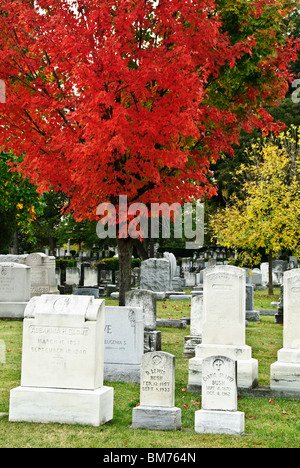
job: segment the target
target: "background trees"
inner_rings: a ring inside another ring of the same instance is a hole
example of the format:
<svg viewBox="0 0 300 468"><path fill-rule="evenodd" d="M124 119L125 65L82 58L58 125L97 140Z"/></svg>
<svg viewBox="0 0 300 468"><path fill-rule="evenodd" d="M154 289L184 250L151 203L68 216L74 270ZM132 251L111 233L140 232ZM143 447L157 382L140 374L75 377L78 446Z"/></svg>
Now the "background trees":
<svg viewBox="0 0 300 468"><path fill-rule="evenodd" d="M280 134L277 138L266 139L261 143L254 145L249 153L249 163L241 166L236 178L240 180L242 197L232 196L226 207L212 216L211 223L218 243L228 247L251 251L251 255L243 260L251 263L246 266L253 266L253 262L259 262L259 249L264 249L269 256L269 270L270 276L269 287L272 294L272 264L273 254L285 248L300 256L300 145L300 129L293 127L288 132Z"/></svg>
<svg viewBox="0 0 300 468"><path fill-rule="evenodd" d="M112 0L98 1L5 1L1 3L0 22L0 75L7 83L7 103L0 108L1 122L0 145L12 149L17 156L24 155L19 167L42 192L51 189L64 193L69 201L69 209L78 221L96 218L96 205L107 200L117 206L119 194L128 195L128 202L182 202L211 196L216 193L209 166L217 160L221 152L233 154L232 145L237 142L242 128L249 132L255 127L267 131L280 129L263 107L284 97L290 75L288 63L297 58L294 41L282 21L295 3L291 0L219 1L144 1ZM119 239L121 289L120 302L124 299L125 290L130 287L128 270L132 251L131 238Z"/></svg>

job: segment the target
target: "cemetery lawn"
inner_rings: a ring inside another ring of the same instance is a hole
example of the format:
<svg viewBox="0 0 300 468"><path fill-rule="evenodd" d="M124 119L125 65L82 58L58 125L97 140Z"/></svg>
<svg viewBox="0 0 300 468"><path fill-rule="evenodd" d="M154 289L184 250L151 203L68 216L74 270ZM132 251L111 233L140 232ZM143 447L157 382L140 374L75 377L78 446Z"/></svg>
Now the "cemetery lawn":
<svg viewBox="0 0 300 468"><path fill-rule="evenodd" d="M1 321L0 322L0 339L4 340L6 345L6 362L0 365L0 448L162 448L186 448L190 450L200 448L300 448L300 401L291 399L263 397L259 398L241 396L238 401L238 410L245 413L245 435L239 437L222 435L203 435L194 433L194 412L201 408L201 395L187 391L188 375L188 359L182 357L184 336L189 335L189 327L182 329L160 328L162 332L162 350L176 355L176 406L182 409L182 430L177 432L138 430L131 430L132 410L139 402L139 385L133 384L105 382L105 385L114 387L114 419L105 425L98 427L75 425L15 423L8 422L9 390L20 385L22 341L22 321ZM246 333L247 344L252 347L253 357L259 360L259 385L268 386L270 381L270 365L277 360L277 352L282 346L283 326L274 324L274 317L261 315L261 322L249 322ZM171 301L158 302L157 318L179 318L190 315L189 302ZM278 300L277 290L271 299L264 290L255 293L256 309L271 309L270 302ZM258 301L264 301L265 307L257 306ZM107 304L117 304L111 300L106 300Z"/></svg>

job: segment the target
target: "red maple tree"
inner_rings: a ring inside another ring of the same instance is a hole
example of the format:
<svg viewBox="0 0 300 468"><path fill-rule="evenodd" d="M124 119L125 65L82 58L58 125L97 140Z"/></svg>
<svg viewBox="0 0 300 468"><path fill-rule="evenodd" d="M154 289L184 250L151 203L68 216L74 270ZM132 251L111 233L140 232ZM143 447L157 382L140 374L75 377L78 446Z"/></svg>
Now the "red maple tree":
<svg viewBox="0 0 300 468"><path fill-rule="evenodd" d="M2 0L0 8L0 78L6 82L6 103L0 107L0 145L24 159L18 168L38 186L40 191L60 190L68 195L72 212L77 219L95 218L98 203L109 201L117 205L119 195L128 195L128 203L181 202L212 196L216 191L208 168L222 153L232 153L232 144L238 142L241 127L249 131L256 126L268 131L279 127L263 109L265 103L272 104L285 95L290 77L288 63L296 59L297 45L283 28L282 20L295 3L291 0L261 0L236 2L226 0ZM120 272L121 278L120 304L124 304L124 293L130 286L131 239L119 239Z"/></svg>

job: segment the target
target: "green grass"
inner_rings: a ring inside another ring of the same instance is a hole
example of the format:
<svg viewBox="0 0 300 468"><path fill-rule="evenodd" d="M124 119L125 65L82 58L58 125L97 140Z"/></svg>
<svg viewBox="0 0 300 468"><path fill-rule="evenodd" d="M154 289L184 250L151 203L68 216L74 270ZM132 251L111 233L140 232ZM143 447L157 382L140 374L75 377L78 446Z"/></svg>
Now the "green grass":
<svg viewBox="0 0 300 468"><path fill-rule="evenodd" d="M251 447L272 448L281 447L300 448L300 401L278 398L273 399L265 398L242 397L238 401L238 410L245 413L245 435L239 437L220 435L202 435L194 433L194 412L201 408L201 398L199 394L186 391L188 380L188 359L182 358L184 336L189 335L189 327L186 329L176 329L162 328L162 350L172 353L176 356L176 406L182 408L182 430L177 432L138 430L131 430L132 410L139 402L139 386L134 384L116 383L106 383L106 385L114 387L114 420L105 425L97 428L88 426L74 425L46 424L10 423L7 415L0 417L0 448L7 448L73 448L77 447L128 448L196 448L223 447L244 448ZM276 361L277 350L282 347L282 326L274 324L274 317L262 316L260 322L250 322L246 332L247 344L252 347L253 357L259 360L259 385L269 385L270 377L270 364ZM6 342L6 364L0 364L0 412L8 413L9 405L9 390L20 385L21 367L22 322L14 321L0 321L0 338ZM158 318L179 318L189 315L189 303L164 301L158 303Z"/></svg>
<svg viewBox="0 0 300 468"><path fill-rule="evenodd" d="M280 297L280 288L274 288L274 294L269 296L268 289L259 291L255 291L254 298L254 309L257 310L277 310L277 306L271 306L272 301L273 302L278 302Z"/></svg>

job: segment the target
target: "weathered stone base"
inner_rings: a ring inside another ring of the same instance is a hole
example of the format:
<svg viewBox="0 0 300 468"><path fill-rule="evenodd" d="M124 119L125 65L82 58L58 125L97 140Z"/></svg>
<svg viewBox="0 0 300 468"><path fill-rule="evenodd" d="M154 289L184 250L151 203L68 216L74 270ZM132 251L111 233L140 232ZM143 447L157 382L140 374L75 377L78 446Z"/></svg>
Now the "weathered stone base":
<svg viewBox="0 0 300 468"><path fill-rule="evenodd" d="M131 364L110 364L104 363L104 380L111 382L120 382L135 383L140 384L140 365L136 364L137 365Z"/></svg>
<svg viewBox="0 0 300 468"><path fill-rule="evenodd" d="M169 407L147 406L138 406L133 409L132 418L132 429L148 429L153 430L172 431L176 431L181 429L181 409L176 407Z"/></svg>
<svg viewBox="0 0 300 468"><path fill-rule="evenodd" d="M250 347L246 345L242 346L220 345L205 345L201 344L196 347L196 357L189 360L189 367L188 390L193 392L197 386L201 390L202 374L202 362L204 358L214 355L223 355L233 359L237 360L237 382L238 388L255 388L258 384L258 360L251 358L252 351Z"/></svg>
<svg viewBox="0 0 300 468"><path fill-rule="evenodd" d="M193 336L189 335L184 337L184 344L183 353L182 357L187 358L193 358L195 355L195 350L197 345L201 344L202 340L202 337L200 336Z"/></svg>
<svg viewBox="0 0 300 468"><path fill-rule="evenodd" d="M245 414L242 412L218 411L200 410L195 412L195 432L198 433L224 434L233 435L243 435L245 428Z"/></svg>
<svg viewBox="0 0 300 468"><path fill-rule="evenodd" d="M104 424L113 418L113 400L114 388L104 386L95 390L75 390L50 388L24 387L21 386L11 390L10 395L9 421L14 422L49 423L76 424L99 426Z"/></svg>
<svg viewBox="0 0 300 468"><path fill-rule="evenodd" d="M144 333L144 353L148 352L159 351L161 350L161 331L149 331L145 330Z"/></svg>
<svg viewBox="0 0 300 468"><path fill-rule="evenodd" d="M290 349L284 348L278 351L278 361L271 365L270 376L270 387L272 391L285 392L291 393L300 394L300 349Z"/></svg>
<svg viewBox="0 0 300 468"><path fill-rule="evenodd" d="M249 321L253 322L261 320L260 319L260 311L256 311L258 310L254 311L246 311L246 320Z"/></svg>
<svg viewBox="0 0 300 468"><path fill-rule="evenodd" d="M28 302L1 302L0 305L0 319L23 319L24 317L24 312Z"/></svg>

